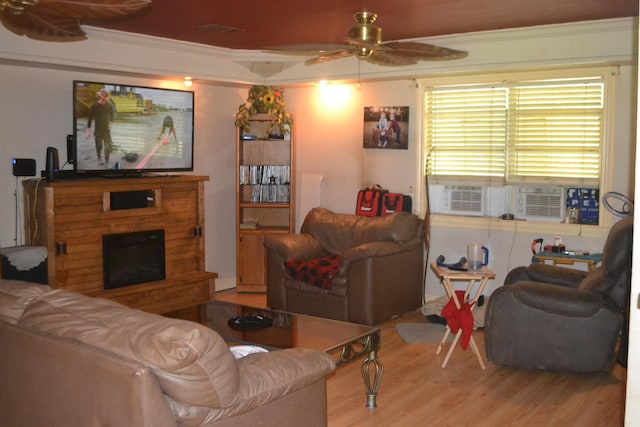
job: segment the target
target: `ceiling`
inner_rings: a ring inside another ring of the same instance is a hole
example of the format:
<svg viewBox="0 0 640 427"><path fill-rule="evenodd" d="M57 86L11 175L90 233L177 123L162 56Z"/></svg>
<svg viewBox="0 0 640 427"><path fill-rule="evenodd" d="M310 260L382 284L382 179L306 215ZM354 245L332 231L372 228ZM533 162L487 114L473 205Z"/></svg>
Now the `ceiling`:
<svg viewBox="0 0 640 427"><path fill-rule="evenodd" d="M342 44L348 30L354 23L352 16L357 11L370 11L378 14L377 24L382 28L383 41L399 40L460 33L592 20L638 16L638 0L393 0L316 0L309 2L302 0L253 0L236 4L231 0L153 0L151 8L133 16L105 21L97 20L82 20L82 24L128 32L203 44L225 48L259 50L264 48L296 44Z"/></svg>

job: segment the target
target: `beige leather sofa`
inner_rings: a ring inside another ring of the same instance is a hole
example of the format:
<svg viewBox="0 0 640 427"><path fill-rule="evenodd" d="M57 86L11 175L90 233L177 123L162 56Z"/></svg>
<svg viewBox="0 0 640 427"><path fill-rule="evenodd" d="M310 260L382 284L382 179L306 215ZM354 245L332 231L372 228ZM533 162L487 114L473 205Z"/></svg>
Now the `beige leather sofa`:
<svg viewBox="0 0 640 427"><path fill-rule="evenodd" d="M200 324L133 310L108 300L94 298L63 290L52 290L46 286L11 280L0 280L0 424L13 427L54 426L74 427L109 426L298 426L303 419L305 425L326 426L326 375L336 368L328 354L304 349L294 349L254 354L235 360L227 345L217 333Z"/></svg>
<svg viewBox="0 0 640 427"><path fill-rule="evenodd" d="M424 230L423 221L415 215L403 212L384 217L369 217L336 213L324 208L314 208L307 214L299 234L268 236L265 241L267 257L267 304L272 308L363 324L374 325L419 308L422 303L424 258ZM285 267L285 261L293 259L312 260L331 254L340 255L340 263L330 289L324 289L294 278Z"/></svg>

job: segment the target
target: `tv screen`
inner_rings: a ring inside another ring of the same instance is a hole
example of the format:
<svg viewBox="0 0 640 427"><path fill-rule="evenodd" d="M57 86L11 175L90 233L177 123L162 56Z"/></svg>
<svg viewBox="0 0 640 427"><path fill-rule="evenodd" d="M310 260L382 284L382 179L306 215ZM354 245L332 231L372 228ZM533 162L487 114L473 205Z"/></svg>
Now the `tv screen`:
<svg viewBox="0 0 640 427"><path fill-rule="evenodd" d="M194 92L179 90L83 81L73 81L74 116L74 151L71 157L74 163L74 171L78 174L105 174L116 173L125 175L129 173L187 171L193 171Z"/></svg>

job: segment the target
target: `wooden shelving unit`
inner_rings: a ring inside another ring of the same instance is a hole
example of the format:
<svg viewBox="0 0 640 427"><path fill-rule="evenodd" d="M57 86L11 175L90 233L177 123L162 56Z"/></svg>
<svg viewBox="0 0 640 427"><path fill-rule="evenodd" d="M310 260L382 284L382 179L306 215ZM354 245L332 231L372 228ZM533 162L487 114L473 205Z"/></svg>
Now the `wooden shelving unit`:
<svg viewBox="0 0 640 427"><path fill-rule="evenodd" d="M270 234L288 234L294 232L295 222L295 121L285 138L264 138L272 117L265 115L255 115L250 121L251 129L250 134L258 137L254 138L236 131L236 174L237 184L236 188L237 288L238 292L266 292L266 262L263 244L265 237ZM279 129L276 125L272 132L279 133Z"/></svg>

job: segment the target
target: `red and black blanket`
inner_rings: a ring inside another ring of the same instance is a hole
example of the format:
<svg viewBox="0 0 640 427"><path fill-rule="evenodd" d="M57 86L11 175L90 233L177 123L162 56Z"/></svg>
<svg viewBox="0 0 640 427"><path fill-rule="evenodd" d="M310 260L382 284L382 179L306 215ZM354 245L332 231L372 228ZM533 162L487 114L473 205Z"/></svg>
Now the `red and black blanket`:
<svg viewBox="0 0 640 427"><path fill-rule="evenodd" d="M341 259L338 255L328 255L320 258L309 260L292 259L285 261L285 267L291 276L296 279L320 288L327 290L331 289L334 276L337 274L338 269Z"/></svg>

